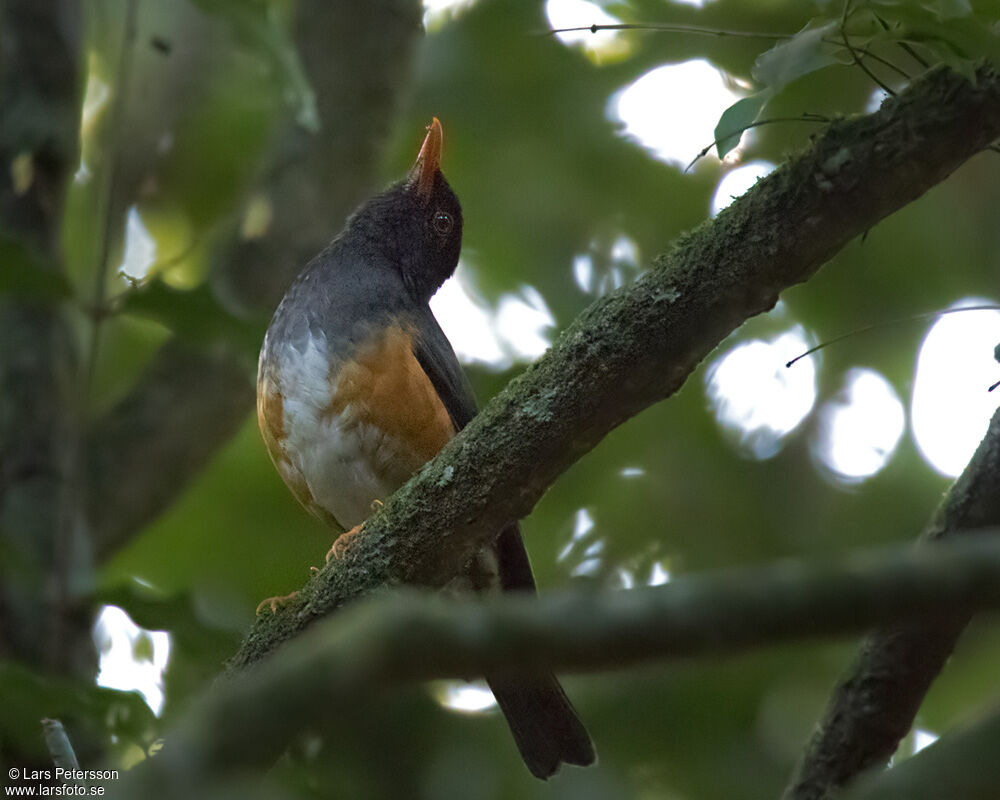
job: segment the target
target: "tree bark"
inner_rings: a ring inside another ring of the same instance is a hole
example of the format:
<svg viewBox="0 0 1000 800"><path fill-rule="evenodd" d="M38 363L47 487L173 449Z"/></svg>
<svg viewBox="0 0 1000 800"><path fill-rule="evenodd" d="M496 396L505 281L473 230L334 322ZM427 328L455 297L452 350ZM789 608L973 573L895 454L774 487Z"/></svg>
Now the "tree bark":
<svg viewBox="0 0 1000 800"><path fill-rule="evenodd" d="M994 708L984 718L962 730L956 731L887 771L863 777L838 797L848 800L940 800L944 798L966 800L991 800L997 796L997 788L1000 784L1000 760L996 757L1000 749L1000 714Z"/></svg>
<svg viewBox="0 0 1000 800"><path fill-rule="evenodd" d="M76 357L73 341L59 306L51 297L10 294L0 297L0 507L0 546L4 550L0 578L0 657L15 658L39 668L64 670L94 661L88 637L66 618L71 583L85 578L87 559L69 560L70 547L78 542L82 520L75 510L76 409L73 405ZM80 24L78 3L73 0L4 0L0 5L0 206L0 250L9 269L38 274L24 281L54 285L62 277L58 237L67 180L78 160Z"/></svg>
<svg viewBox="0 0 1000 800"><path fill-rule="evenodd" d="M81 35L80 9L77 0L0 0L0 189L0 270L16 277L9 286L22 286L0 296L0 553L0 659L23 664L35 672L93 676L97 658L90 635L90 620L74 610L74 595L90 583L89 541L78 501L78 392L76 347L60 301L65 283L58 239L67 182L78 162ZM0 735L0 754L22 767L45 765L43 741ZM83 751L90 755L95 743L83 741Z"/></svg>

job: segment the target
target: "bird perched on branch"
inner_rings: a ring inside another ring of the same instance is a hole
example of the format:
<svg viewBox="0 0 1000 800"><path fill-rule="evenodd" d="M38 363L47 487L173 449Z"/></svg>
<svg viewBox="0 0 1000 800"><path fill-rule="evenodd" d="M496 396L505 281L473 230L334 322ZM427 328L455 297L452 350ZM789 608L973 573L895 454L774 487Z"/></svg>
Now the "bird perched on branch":
<svg viewBox="0 0 1000 800"><path fill-rule="evenodd" d="M453 350L427 305L432 295L455 270L460 254L463 221L460 204L440 170L443 131L435 117L408 177L358 208L338 237L305 267L278 307L268 329L260 355L257 391L259 424L271 458L288 487L305 508L340 533L327 558L342 554L376 503L388 498L472 419L476 412L475 400ZM592 742L554 675L486 676L528 769L540 779L554 774L562 763L589 765L596 759ZM473 590L535 591L535 583L517 523L503 529L493 544L475 556L459 581ZM284 598L273 598L261 604L275 610Z"/></svg>

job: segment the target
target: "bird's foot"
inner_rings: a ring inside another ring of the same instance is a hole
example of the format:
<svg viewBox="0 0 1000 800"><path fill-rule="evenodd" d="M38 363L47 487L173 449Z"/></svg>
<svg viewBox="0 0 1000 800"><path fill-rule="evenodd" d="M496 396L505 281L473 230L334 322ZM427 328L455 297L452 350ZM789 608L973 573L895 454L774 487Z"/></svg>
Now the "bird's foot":
<svg viewBox="0 0 1000 800"><path fill-rule="evenodd" d="M340 535L334 542L327 554L325 559L327 563L332 559L341 559L354 538L362 526L358 525L350 530Z"/></svg>
<svg viewBox="0 0 1000 800"><path fill-rule="evenodd" d="M265 599L257 606L255 614L259 616L265 607L269 607L272 614L276 614L278 608L284 606L285 604L298 597L299 591L294 591L287 595L271 597Z"/></svg>

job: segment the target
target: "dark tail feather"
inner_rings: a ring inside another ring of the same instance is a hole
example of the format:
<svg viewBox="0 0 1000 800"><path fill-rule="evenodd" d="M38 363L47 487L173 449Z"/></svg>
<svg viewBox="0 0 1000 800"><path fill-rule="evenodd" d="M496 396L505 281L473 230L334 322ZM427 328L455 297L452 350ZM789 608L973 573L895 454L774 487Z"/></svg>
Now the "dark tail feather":
<svg viewBox="0 0 1000 800"><path fill-rule="evenodd" d="M561 763L585 766L592 764L596 758L592 741L555 676L550 674L545 676L495 677L487 679L499 706L506 719L525 764L535 777L546 779L558 771Z"/></svg>

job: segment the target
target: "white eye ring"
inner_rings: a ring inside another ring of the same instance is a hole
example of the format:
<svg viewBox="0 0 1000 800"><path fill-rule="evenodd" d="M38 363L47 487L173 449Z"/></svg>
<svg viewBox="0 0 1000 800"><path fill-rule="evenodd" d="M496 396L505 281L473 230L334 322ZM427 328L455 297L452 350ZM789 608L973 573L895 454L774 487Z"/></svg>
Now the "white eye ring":
<svg viewBox="0 0 1000 800"><path fill-rule="evenodd" d="M451 232L453 225L453 219L449 213L442 211L437 211L432 220L432 224L436 232L443 236Z"/></svg>

